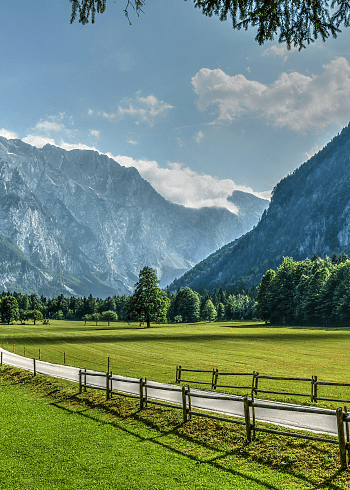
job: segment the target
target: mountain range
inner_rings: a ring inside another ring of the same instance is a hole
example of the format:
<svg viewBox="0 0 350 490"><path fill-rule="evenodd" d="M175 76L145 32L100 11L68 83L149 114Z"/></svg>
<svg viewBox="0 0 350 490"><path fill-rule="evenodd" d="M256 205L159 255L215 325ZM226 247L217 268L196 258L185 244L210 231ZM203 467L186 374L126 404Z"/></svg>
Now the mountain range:
<svg viewBox="0 0 350 490"><path fill-rule="evenodd" d="M251 194L235 191L229 199L239 210L236 215L225 208L189 208L169 202L154 190L150 184L142 178L136 169L121 166L114 159L90 150L66 150L49 145L39 149L16 139L10 140L0 136L0 289L53 296L59 294L92 295L103 298L115 294L131 294L141 268L147 265L155 269L163 287L167 285L214 251L245 233L257 223L268 202Z"/></svg>
<svg viewBox="0 0 350 490"><path fill-rule="evenodd" d="M319 257L331 256L335 253L349 253L350 239L350 124L320 151L293 172L280 181L274 189L270 204L255 227L243 236L226 245L198 264L170 286L170 291L187 286L193 289L204 288L211 289L241 283L251 286L259 284L263 274L270 268L276 269L282 262L284 257L292 257L296 261L311 257L316 253Z"/></svg>

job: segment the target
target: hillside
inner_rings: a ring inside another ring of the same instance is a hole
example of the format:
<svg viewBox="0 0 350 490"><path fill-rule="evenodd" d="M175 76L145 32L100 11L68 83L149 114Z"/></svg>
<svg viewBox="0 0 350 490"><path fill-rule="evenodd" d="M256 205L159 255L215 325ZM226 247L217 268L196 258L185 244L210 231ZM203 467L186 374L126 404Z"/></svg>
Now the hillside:
<svg viewBox="0 0 350 490"><path fill-rule="evenodd" d="M50 296L62 293L104 297L114 294L129 294L138 278L139 270L147 265L155 269L162 285L167 284L224 244L243 234L255 224L267 202L250 195L239 207L239 214L233 214L225 208L210 208L192 209L169 202L156 192L148 182L143 179L135 168L126 168L106 156L93 151L77 150L67 151L48 144L40 150L19 140L10 140L0 137L0 245L5 251L0 258L0 289L40 293Z"/></svg>
<svg viewBox="0 0 350 490"><path fill-rule="evenodd" d="M192 269L170 286L171 291L186 286L196 289L201 288L214 288L242 281L249 286L259 284L262 276L269 268L277 268L281 263L285 255L298 260L310 257L315 253L321 257L348 250L350 238L350 126L348 126L323 149L291 174L286 177L275 187L270 204L255 228L240 238L224 246Z"/></svg>

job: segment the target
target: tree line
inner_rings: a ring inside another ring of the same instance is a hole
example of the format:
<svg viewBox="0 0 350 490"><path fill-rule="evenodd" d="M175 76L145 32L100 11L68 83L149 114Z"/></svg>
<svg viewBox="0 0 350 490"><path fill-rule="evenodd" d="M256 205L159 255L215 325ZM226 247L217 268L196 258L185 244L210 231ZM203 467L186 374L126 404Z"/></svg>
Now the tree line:
<svg viewBox="0 0 350 490"><path fill-rule="evenodd" d="M76 320L91 321L97 323L101 321L113 322L118 321L137 321L145 324L149 327L151 323L163 323L168 322L183 323L205 321L243 320L255 318L257 314L256 307L256 299L257 291L255 287L246 290L243 286L232 286L226 290L222 289L207 291L203 289L199 291L194 291L187 287L174 293L162 291L158 285L159 281L153 269L146 267L140 271L139 280L135 285L135 293L131 296L115 296L104 299L94 298L91 294L87 297L66 296L62 294L55 298L38 297L34 294L28 295L16 292L1 292L0 297L0 314L2 323L20 322L25 323L30 320L34 322L42 320L47 324L50 319L63 320Z"/></svg>
<svg viewBox="0 0 350 490"><path fill-rule="evenodd" d="M341 326L349 323L350 313L350 261L347 255L344 253L339 255L335 254L330 258L321 259L316 254L310 259L295 262L292 258L286 257L281 265L275 270L271 269L266 272L262 279L258 289L257 302L257 313L260 318L275 324Z"/></svg>

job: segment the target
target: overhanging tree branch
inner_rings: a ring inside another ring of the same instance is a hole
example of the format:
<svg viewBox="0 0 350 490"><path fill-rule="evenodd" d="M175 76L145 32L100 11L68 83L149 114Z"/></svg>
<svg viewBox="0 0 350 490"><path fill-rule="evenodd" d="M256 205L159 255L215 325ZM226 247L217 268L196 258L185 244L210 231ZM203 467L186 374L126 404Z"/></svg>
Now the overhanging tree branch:
<svg viewBox="0 0 350 490"><path fill-rule="evenodd" d="M194 2L195 7L201 9L203 14L210 17L214 15L223 21L231 17L234 29L248 29L248 27L257 27L257 33L255 39L260 45L276 36L279 43L286 43L289 50L293 45L300 49L304 48L319 37L324 41L331 36L335 38L339 32L342 24L347 28L350 24L350 1L346 0L229 0L184 0ZM107 0L70 0L72 7L71 24L76 19L79 12L79 21L83 24L88 23L90 18L94 24L96 13L105 13ZM139 15L147 0L127 0L127 4L123 10L130 24L129 11L130 6Z"/></svg>

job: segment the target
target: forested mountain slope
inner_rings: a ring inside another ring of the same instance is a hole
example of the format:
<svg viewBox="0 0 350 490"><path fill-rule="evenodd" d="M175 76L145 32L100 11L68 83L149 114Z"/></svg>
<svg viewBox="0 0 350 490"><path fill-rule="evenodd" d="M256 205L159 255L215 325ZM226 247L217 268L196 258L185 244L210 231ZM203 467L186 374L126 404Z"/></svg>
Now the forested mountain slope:
<svg viewBox="0 0 350 490"><path fill-rule="evenodd" d="M323 149L291 174L286 177L275 187L269 207L263 214L257 226L245 235L217 251L200 263L171 285L171 291L188 285L191 289L206 288L214 288L242 281L248 285L259 284L263 274L270 268L276 268L283 262L283 256L293 257L295 261L310 257L316 252L321 258L336 252L348 251L350 240L350 126L348 126Z"/></svg>
<svg viewBox="0 0 350 490"><path fill-rule="evenodd" d="M52 296L61 293L105 297L114 294L130 293L141 269L146 265L155 269L164 286L222 245L243 234L257 222L260 209L267 206L267 201L248 196L247 202L241 205L237 215L224 208L210 208L192 209L171 203L158 194L149 183L142 178L136 169L123 167L114 160L93 151L77 150L67 151L49 144L40 149L18 140L10 140L0 137L0 251L0 289L30 292Z"/></svg>

